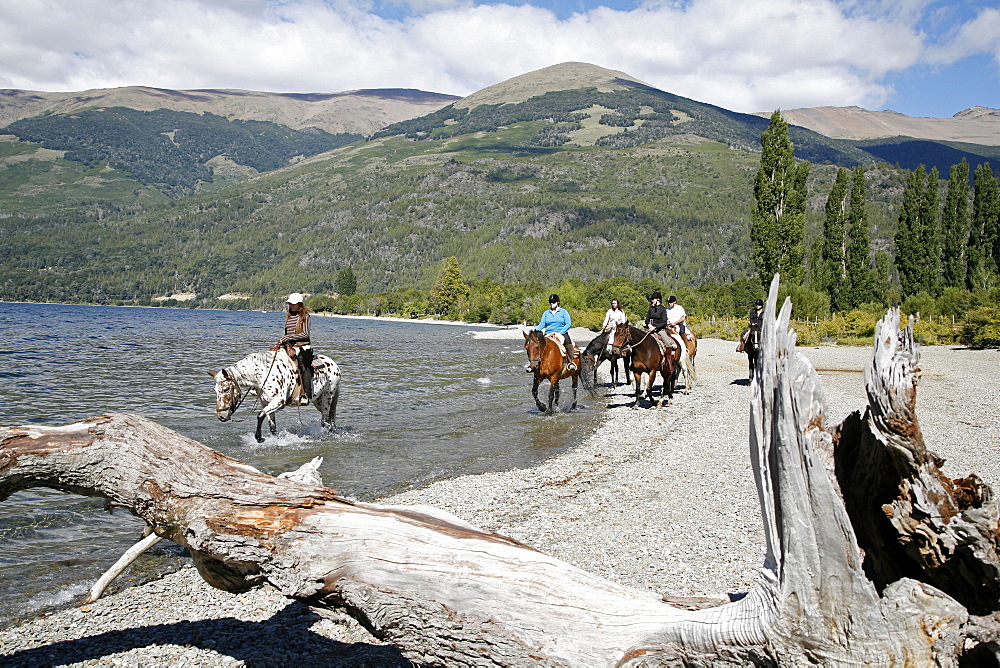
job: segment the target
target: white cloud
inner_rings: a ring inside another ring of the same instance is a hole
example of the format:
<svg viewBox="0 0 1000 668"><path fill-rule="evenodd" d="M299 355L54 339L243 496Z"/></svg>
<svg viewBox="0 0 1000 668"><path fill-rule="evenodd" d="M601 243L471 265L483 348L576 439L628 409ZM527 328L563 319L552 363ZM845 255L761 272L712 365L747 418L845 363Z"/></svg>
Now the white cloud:
<svg viewBox="0 0 1000 668"><path fill-rule="evenodd" d="M581 61L623 71L668 91L735 110L752 111L824 105L859 105L877 109L892 94L881 78L920 63L926 37L915 27L927 0L842 1L826 0L695 0L650 4L628 12L597 7L561 20L549 10L528 5L475 5L463 0L410 0L408 6L423 13L392 21L373 14L368 0L285 0L179 0L145 3L126 0L0 0L0 87L69 90L142 84L167 88L235 88L297 92L333 92L357 88L404 87L464 95L515 75L565 61ZM997 10L983 12L936 53L941 62L979 48L997 54Z"/></svg>

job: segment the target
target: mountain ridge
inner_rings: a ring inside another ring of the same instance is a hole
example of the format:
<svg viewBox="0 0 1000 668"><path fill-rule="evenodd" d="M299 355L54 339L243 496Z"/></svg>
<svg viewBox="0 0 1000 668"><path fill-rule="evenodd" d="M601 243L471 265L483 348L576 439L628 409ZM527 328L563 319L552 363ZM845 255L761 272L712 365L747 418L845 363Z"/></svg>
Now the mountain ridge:
<svg viewBox="0 0 1000 668"><path fill-rule="evenodd" d="M958 112L950 118L928 117L913 117L894 111L871 111L855 106L843 107L823 106L819 107L781 110L782 117L791 125L807 128L825 136L836 139L860 140L911 137L917 139L970 143L991 146L1000 146L1000 110L977 106ZM774 112L755 112L759 116L768 118Z"/></svg>
<svg viewBox="0 0 1000 668"><path fill-rule="evenodd" d="M361 89L336 93L276 93L227 89L174 90L141 86L54 93L13 89L0 89L0 130L15 121L44 114L66 114L97 107L124 107L142 111L165 109L182 112L211 113L233 120L252 120L273 122L298 130L314 127L333 134L347 133L369 135L388 124L428 113L460 99L456 96L404 88L374 89Z"/></svg>

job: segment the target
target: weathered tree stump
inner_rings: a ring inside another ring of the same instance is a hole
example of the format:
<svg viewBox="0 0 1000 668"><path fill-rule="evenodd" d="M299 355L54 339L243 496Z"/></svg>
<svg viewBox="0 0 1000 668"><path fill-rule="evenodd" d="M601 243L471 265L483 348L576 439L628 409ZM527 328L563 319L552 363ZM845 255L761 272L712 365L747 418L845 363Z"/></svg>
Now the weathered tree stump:
<svg viewBox="0 0 1000 668"><path fill-rule="evenodd" d="M414 661L452 665L539 665L775 664L956 665L960 658L996 654L997 566L997 506L988 487L972 478L956 483L944 479L922 442L914 411L917 351L910 327L900 333L898 312L891 312L879 325L873 362L865 377L870 407L831 432L824 430L822 388L809 362L795 351L795 334L789 330L790 302L776 316L777 277L769 295L751 406L750 451L764 519L766 554L757 585L740 601L712 607L670 605L654 594L615 584L500 535L484 532L445 512L427 507L394 507L352 501L320 486L269 476L141 417L113 413L63 427L0 428L0 500L21 489L43 487L104 498L146 520L157 534L187 548L203 578L215 586L235 593L268 581L286 595L314 606L342 607Z"/></svg>

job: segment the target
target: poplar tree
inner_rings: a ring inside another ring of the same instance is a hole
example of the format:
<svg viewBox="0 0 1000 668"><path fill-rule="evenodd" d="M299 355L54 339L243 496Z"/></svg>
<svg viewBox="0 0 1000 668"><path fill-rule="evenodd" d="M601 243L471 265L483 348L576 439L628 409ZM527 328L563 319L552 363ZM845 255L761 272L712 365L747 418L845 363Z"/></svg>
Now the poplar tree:
<svg viewBox="0 0 1000 668"><path fill-rule="evenodd" d="M870 261L870 234L866 203L865 174L863 167L858 166L854 168L850 199L850 208L848 216L848 237L845 264L846 269L847 297L846 302L849 309L874 300L874 277Z"/></svg>
<svg viewBox="0 0 1000 668"><path fill-rule="evenodd" d="M822 289L829 295L831 306L834 311L844 311L847 307L847 294L845 289L847 281L847 272L845 262L845 233L847 220L849 179L846 169L839 168L832 189L825 206L825 213L819 281Z"/></svg>
<svg viewBox="0 0 1000 668"><path fill-rule="evenodd" d="M1000 185L992 172L990 163L984 163L976 167L974 175L974 188L972 212L967 251L967 287L973 290L990 288L995 284L1000 267Z"/></svg>
<svg viewBox="0 0 1000 668"><path fill-rule="evenodd" d="M769 125L761 137L762 149L760 166L755 179L754 190L755 206L752 212L750 233L753 259L763 286L769 285L775 273L781 273L784 285L795 285L801 282L803 271L805 212L809 166L807 162L796 163L792 144L788 136L787 125L777 110L771 116Z"/></svg>
<svg viewBox="0 0 1000 668"><path fill-rule="evenodd" d="M941 218L942 286L964 288L966 284L967 261L966 252L969 235L969 214L968 210L969 190L969 168L967 160L963 157L960 163L951 167L945 203Z"/></svg>
<svg viewBox="0 0 1000 668"><path fill-rule="evenodd" d="M462 278L457 258L453 256L446 259L443 263L431 292L431 307L436 314L446 314L458 305L461 300L465 299L468 293L468 288Z"/></svg>
<svg viewBox="0 0 1000 668"><path fill-rule="evenodd" d="M938 201L938 172L935 166L928 175L924 166L920 166L909 174L904 192L895 239L896 247L896 265L904 295L911 295L923 290L936 294L939 285L940 261L940 244L937 213Z"/></svg>
<svg viewBox="0 0 1000 668"><path fill-rule="evenodd" d="M916 294L920 288L921 275L919 253L920 202L924 189L925 175L924 166L908 174L900 208L897 228L894 239L895 243L895 263L904 295Z"/></svg>
<svg viewBox="0 0 1000 668"><path fill-rule="evenodd" d="M939 208L939 173L937 167L933 167L927 176L920 214L921 229L920 242L924 252L921 256L923 267L923 278L924 284L922 288L934 294L939 294L941 285L941 238L938 212Z"/></svg>

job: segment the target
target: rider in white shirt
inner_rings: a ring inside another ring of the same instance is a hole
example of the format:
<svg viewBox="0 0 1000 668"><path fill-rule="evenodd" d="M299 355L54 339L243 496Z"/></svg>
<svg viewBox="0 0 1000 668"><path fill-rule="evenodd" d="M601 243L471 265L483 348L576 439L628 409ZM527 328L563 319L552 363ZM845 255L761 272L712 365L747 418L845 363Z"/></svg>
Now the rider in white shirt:
<svg viewBox="0 0 1000 668"><path fill-rule="evenodd" d="M606 331L614 329L619 324L627 323L627 317L625 313L620 307L618 299L611 299L611 307L606 313L602 326L602 331Z"/></svg>
<svg viewBox="0 0 1000 668"><path fill-rule="evenodd" d="M672 295L668 297L666 308L668 324L676 329L681 336L686 339L686 313L683 307L678 304L675 296Z"/></svg>

